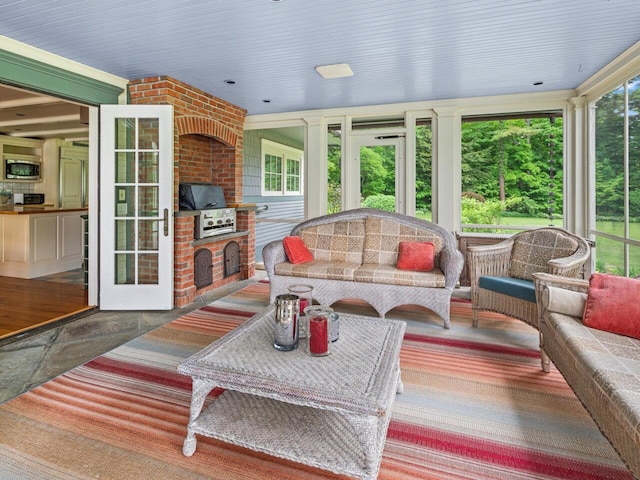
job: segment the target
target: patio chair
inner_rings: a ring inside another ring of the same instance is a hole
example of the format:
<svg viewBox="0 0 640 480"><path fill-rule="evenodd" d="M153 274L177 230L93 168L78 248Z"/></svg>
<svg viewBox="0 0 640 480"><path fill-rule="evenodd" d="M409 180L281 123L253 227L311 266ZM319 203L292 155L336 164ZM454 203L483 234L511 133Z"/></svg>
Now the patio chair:
<svg viewBox="0 0 640 480"><path fill-rule="evenodd" d="M586 240L561 228L553 227L546 227L518 233L499 243L492 245L467 247L467 253L473 314L473 326L478 327L478 313L482 310L494 311L521 320L538 330L538 315L535 291L532 274L538 272L544 272L567 277L583 277L585 264L590 257L590 247ZM541 351L544 366L546 355Z"/></svg>

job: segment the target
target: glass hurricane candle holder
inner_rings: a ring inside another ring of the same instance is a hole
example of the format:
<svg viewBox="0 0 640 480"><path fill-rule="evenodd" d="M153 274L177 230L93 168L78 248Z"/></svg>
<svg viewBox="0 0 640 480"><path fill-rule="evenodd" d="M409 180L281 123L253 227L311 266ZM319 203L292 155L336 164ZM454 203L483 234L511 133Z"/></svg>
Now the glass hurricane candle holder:
<svg viewBox="0 0 640 480"><path fill-rule="evenodd" d="M275 300L275 313L274 346L277 350L284 351L294 350L298 347L299 331L298 319L299 315L299 300L298 296L290 294L283 294L277 296Z"/></svg>
<svg viewBox="0 0 640 480"><path fill-rule="evenodd" d="M307 307L313 304L312 292L314 287L312 285L304 284L295 284L289 286L288 289L289 293L298 296L300 300L300 312L303 313Z"/></svg>
<svg viewBox="0 0 640 480"><path fill-rule="evenodd" d="M301 318L300 317L299 334L299 338L306 338L307 332L307 321L304 313L306 308L313 305L312 291L314 287L312 285L304 284L295 284L289 286L288 289L289 293L299 297L299 310Z"/></svg>

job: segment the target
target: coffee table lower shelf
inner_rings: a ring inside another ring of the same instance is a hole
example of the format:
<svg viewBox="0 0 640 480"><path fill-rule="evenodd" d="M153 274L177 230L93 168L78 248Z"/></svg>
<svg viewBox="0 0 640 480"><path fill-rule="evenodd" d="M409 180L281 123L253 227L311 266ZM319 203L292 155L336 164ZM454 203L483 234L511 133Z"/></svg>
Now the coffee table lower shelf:
<svg viewBox="0 0 640 480"><path fill-rule="evenodd" d="M388 428L391 412L381 417L355 416L328 410L291 404L268 398L227 390L210 404L188 427L189 432L182 451L189 457L196 449L195 433L261 452L318 468L367 480L376 478ZM363 434L369 443L369 448L363 445Z"/></svg>

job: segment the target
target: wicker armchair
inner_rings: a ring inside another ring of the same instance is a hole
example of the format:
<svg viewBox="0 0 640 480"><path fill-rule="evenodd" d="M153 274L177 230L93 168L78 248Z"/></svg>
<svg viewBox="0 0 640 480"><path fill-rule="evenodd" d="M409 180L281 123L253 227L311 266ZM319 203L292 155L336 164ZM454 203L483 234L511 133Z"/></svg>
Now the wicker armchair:
<svg viewBox="0 0 640 480"><path fill-rule="evenodd" d="M583 268L590 255L590 247L586 240L563 229L555 227L545 227L516 234L497 244L485 246L470 246L467 250L467 257L471 287L471 296L473 312L473 326L478 327L478 311L485 310L498 312L521 320L538 330L538 313L532 274L540 271L566 277L579 277L583 275ZM541 351L543 365L549 362L543 350Z"/></svg>

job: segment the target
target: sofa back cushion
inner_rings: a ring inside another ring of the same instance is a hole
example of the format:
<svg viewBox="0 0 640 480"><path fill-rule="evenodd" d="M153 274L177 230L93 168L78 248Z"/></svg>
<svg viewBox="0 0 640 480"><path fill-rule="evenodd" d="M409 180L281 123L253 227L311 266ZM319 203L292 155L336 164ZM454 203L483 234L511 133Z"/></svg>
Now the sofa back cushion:
<svg viewBox="0 0 640 480"><path fill-rule="evenodd" d="M417 242L432 242L434 245L434 266L439 267L439 254L443 247L443 239L437 234L431 231L420 229L416 227L404 225L393 220L375 217L367 217L365 221L365 232L364 251L363 264L396 265L398 257L398 250L400 241Z"/></svg>
<svg viewBox="0 0 640 480"><path fill-rule="evenodd" d="M538 272L548 272L548 262L553 259L569 256L578 250L579 245L578 241L559 232L551 230L540 229L520 234L514 243L511 258L510 276L516 278L531 280L533 279L532 274Z"/></svg>
<svg viewBox="0 0 640 480"><path fill-rule="evenodd" d="M364 219L356 219L358 220L340 221L332 222L308 227L297 233L303 238L304 242L313 255L313 258L318 261L339 262L344 262L362 264L365 229Z"/></svg>

